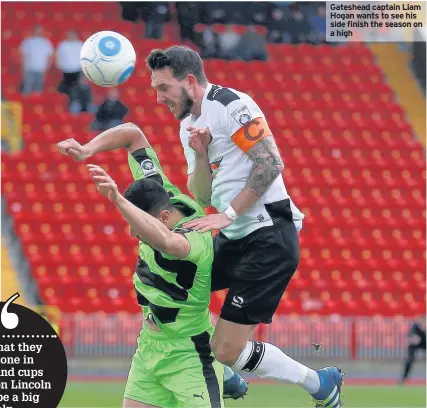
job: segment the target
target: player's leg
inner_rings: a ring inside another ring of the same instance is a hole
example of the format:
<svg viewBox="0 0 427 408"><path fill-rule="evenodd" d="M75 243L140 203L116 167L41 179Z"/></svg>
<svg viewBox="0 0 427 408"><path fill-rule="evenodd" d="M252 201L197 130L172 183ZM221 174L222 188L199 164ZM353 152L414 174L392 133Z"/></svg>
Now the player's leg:
<svg viewBox="0 0 427 408"><path fill-rule="evenodd" d="M269 323L292 276L296 270L299 258L299 247L297 233L292 220L283 219L273 226L262 228L239 241L229 241L219 250L239 255L239 264L234 273L235 279L226 297L219 321L217 322L215 334L212 343L212 348L217 359L224 364L229 365L236 371L242 370L252 372L263 378L272 378L301 386L318 400L323 402L327 400L331 407L340 407L339 397L341 384L341 371L333 367L315 371L290 358L278 348L269 343L249 341L257 323Z"/></svg>
<svg viewBox="0 0 427 408"><path fill-rule="evenodd" d="M418 345L412 344L408 346L408 350L407 357L404 364L404 368L401 380L402 385L408 377L415 361L415 358L416 352L419 347Z"/></svg>
<svg viewBox="0 0 427 408"><path fill-rule="evenodd" d="M128 408L132 407L137 408L149 408L153 407L164 408L176 408L176 403L173 394L168 390L162 386L153 374L157 364L161 361L163 357L156 340L148 336L144 328L141 332L138 342L138 347L133 357L124 392L123 408Z"/></svg>
<svg viewBox="0 0 427 408"><path fill-rule="evenodd" d="M236 373L228 366L224 364L224 374L223 395L225 399L236 399L243 398L246 394L248 389L248 385L242 376ZM218 253L218 256L215 256L211 277L211 292L213 292L229 288L232 281L228 273L228 267L232 266L232 259L222 260L219 251L214 251ZM214 247L220 246L225 238L221 233L214 237Z"/></svg>
<svg viewBox="0 0 427 408"><path fill-rule="evenodd" d="M210 341L213 330L191 337L193 338L179 339L164 344L164 358L156 370L156 374L162 385L174 394L175 399L179 401L179 407L184 408L223 408L224 404L222 396L223 388L223 379L224 369L222 364L215 360L210 347Z"/></svg>

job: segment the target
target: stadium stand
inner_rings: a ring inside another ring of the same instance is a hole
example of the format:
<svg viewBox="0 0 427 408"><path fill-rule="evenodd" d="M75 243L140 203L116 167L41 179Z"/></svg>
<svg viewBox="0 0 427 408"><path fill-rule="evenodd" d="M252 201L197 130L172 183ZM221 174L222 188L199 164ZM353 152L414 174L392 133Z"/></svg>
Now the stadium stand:
<svg viewBox="0 0 427 408"><path fill-rule="evenodd" d="M280 305L279 313L364 316L411 316L425 312L425 154L402 107L398 103L371 51L360 43L343 46L272 44L267 46L270 58L267 62L226 61L214 59L206 61L206 73L211 82L234 87L252 95L266 114L286 164L284 175L292 197L307 216L301 236L301 260L300 267ZM141 28L120 19L118 5L111 3L81 3L77 12L75 3L15 3L2 6L2 72L3 94L7 100L21 102L23 107L23 128L24 150L14 155L2 153L2 193L44 302L65 311L138 312L131 281L136 255L136 243L127 236L127 228L113 208L95 194L84 164L77 164L55 153L55 143L69 136L83 142L94 136L89 130L93 115L86 113L74 116L67 112L67 97L56 92L61 74L54 69L48 76L45 93L25 97L19 94L19 60L17 47L36 22L43 25L55 46L66 30L79 27L81 39L105 28L118 31L132 40L139 56L135 73L123 89L121 98L131 109L126 119L140 125L152 143L172 180L185 190L186 168L177 133L177 125L165 107L156 104L155 92L151 90L143 58L153 48L164 48L179 41L174 23L166 23L162 40L141 39ZM111 171L122 189L131 181L125 151L98 155L93 161ZM217 312L224 293L213 294L212 309ZM93 87L95 98L101 100L106 90Z"/></svg>
<svg viewBox="0 0 427 408"><path fill-rule="evenodd" d="M18 278L14 269L7 249L5 244L2 239L1 246L1 266L2 264L1 273L1 289L3 293L10 295L21 292ZM26 304L22 296L16 300L16 303L20 304L25 306Z"/></svg>

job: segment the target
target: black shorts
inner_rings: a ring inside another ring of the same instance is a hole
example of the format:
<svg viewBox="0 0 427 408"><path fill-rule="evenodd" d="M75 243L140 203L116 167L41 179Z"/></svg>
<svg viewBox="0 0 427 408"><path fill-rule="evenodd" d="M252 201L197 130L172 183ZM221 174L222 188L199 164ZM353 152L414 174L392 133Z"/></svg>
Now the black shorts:
<svg viewBox="0 0 427 408"><path fill-rule="evenodd" d="M261 323L270 323L289 282L296 270L299 262L299 245L298 234L293 223L289 200L285 200L265 206L273 221L273 226L262 227L241 239L231 240L220 232L215 238L215 254L212 275L212 292L228 288L229 290L222 308L220 317L228 321L249 325Z"/></svg>

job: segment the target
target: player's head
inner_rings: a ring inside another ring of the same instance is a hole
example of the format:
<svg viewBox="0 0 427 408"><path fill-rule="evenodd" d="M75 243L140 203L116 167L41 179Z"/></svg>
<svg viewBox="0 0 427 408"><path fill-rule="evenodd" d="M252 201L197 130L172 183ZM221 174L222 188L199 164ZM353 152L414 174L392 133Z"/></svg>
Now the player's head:
<svg viewBox="0 0 427 408"><path fill-rule="evenodd" d="M184 46L174 46L165 50L154 49L147 58L147 66L151 73L151 85L157 92L157 101L169 107L171 111L177 119L181 120L189 115L194 104L198 88L207 86L207 79L204 72L202 59L196 51Z"/></svg>
<svg viewBox="0 0 427 408"><path fill-rule="evenodd" d="M162 185L151 179L148 178L135 181L127 188L123 195L130 202L145 212L156 218L164 224L170 229L174 226L169 223L172 214L176 211L170 201L169 195ZM131 231L131 235L141 240L135 232Z"/></svg>

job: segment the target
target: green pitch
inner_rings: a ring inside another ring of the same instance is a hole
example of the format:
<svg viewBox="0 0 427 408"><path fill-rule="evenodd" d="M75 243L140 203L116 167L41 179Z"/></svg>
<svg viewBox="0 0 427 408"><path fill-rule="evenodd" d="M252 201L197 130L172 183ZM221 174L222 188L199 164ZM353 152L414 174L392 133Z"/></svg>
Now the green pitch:
<svg viewBox="0 0 427 408"><path fill-rule="evenodd" d="M374 386L343 386L343 402L346 408L361 408L368 407L389 408L426 407L425 387ZM248 394L244 400L232 401L226 400L226 408L308 408L313 407L307 394L296 386L286 386L271 384L250 384ZM117 408L121 407L124 384L117 382L69 382L59 408L89 408L94 407Z"/></svg>

